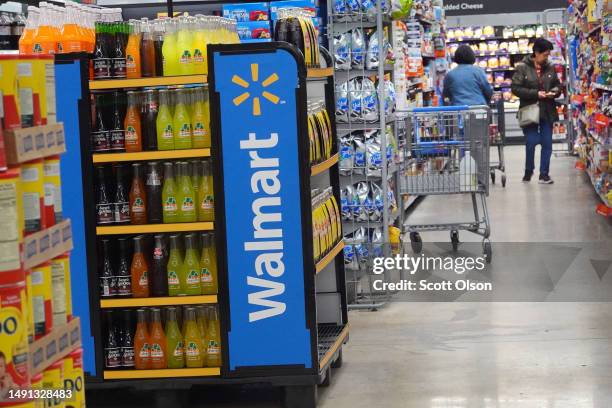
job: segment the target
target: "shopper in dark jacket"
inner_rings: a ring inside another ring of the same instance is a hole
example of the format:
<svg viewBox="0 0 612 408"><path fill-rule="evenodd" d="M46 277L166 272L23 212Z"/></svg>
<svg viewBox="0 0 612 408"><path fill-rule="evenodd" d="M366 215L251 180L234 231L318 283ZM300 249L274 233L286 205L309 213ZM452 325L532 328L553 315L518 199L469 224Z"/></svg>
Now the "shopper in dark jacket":
<svg viewBox="0 0 612 408"><path fill-rule="evenodd" d="M454 54L454 61L459 65L449 72L444 80L443 96L450 100L450 104L455 106L464 105L472 106L475 105L488 105L492 95L492 90L487 80L486 75L483 69L474 65L476 59L473 50L468 45L460 45Z"/></svg>
<svg viewBox="0 0 612 408"><path fill-rule="evenodd" d="M526 158L524 182L530 182L535 167L534 158L536 145L541 144L540 174L539 182L545 184L552 184L553 182L549 175L550 160L552 152L552 133L553 123L558 120L555 100L561 93L560 87L561 85L553 65L548 62L548 58L553 48L553 44L546 39L538 38L534 42L532 55L525 57L523 61L515 66L516 70L512 80L512 92L520 98L520 108L538 103L540 110L540 123L522 127L526 138Z"/></svg>

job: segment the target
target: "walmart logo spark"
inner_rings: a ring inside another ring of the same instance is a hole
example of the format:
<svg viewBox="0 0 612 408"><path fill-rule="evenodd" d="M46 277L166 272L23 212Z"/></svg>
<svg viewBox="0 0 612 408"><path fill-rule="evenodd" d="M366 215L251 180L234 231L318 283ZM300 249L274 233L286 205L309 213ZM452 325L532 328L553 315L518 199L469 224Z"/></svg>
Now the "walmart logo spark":
<svg viewBox="0 0 612 408"><path fill-rule="evenodd" d="M260 97L254 96L252 99L252 111L254 116L261 116L261 106ZM251 97L250 92L246 91L233 99L234 106L239 106ZM245 89L250 87L249 83L238 75L235 75L231 78L233 83ZM259 81L259 64L251 64L251 80L254 84ZM278 104L280 100L278 96L267 91L263 91L261 96L274 104ZM276 82L279 78L277 74L273 73L260 83L265 88Z"/></svg>

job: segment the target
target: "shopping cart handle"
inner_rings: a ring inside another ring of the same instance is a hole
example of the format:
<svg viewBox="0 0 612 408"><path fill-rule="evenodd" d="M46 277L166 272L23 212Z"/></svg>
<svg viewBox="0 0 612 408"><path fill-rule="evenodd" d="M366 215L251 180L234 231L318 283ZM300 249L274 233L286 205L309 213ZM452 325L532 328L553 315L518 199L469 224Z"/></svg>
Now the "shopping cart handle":
<svg viewBox="0 0 612 408"><path fill-rule="evenodd" d="M414 113L438 112L450 112L465 111L470 109L470 106L464 105L462 106L447 106L427 107L415 108L411 111Z"/></svg>

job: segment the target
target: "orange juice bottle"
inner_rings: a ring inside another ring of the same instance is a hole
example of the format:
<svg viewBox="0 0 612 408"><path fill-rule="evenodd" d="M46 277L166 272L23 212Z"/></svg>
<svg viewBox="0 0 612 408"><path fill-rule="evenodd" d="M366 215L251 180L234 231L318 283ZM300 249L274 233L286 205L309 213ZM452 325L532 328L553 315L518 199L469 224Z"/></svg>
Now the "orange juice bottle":
<svg viewBox="0 0 612 408"><path fill-rule="evenodd" d="M39 15L39 8L32 6L28 6L28 16L25 28L19 40L19 54L30 54L32 53L34 38L36 31L38 27Z"/></svg>
<svg viewBox="0 0 612 408"><path fill-rule="evenodd" d="M53 54L57 53L57 46L58 42L53 28L50 21L51 18L50 11L46 2L40 2L40 14L39 25L35 33L32 50L34 54Z"/></svg>
<svg viewBox="0 0 612 408"><path fill-rule="evenodd" d="M76 9L70 2L66 3L65 22L62 28L60 40L62 52L67 53L85 51L85 46L82 34L76 19Z"/></svg>
<svg viewBox="0 0 612 408"><path fill-rule="evenodd" d="M61 30L63 23L64 15L63 8L58 6L53 5L49 5L50 9L50 14L51 18L50 21L53 34L54 38L56 42L56 53L63 53L61 41Z"/></svg>
<svg viewBox="0 0 612 408"><path fill-rule="evenodd" d="M134 91L127 91L128 104L124 121L125 135L125 148L126 152L137 152L142 151L142 135L141 126L140 109L138 101L138 94Z"/></svg>
<svg viewBox="0 0 612 408"><path fill-rule="evenodd" d="M163 369L167 368L167 343L166 338L161 321L161 312L159 308L151 308L151 322L149 330L149 339L151 359L151 369Z"/></svg>
<svg viewBox="0 0 612 408"><path fill-rule="evenodd" d="M144 249L143 236L137 236L133 238L134 248L131 266L132 294L134 298L149 297L150 295L150 289L148 273L148 266L147 261L144 255Z"/></svg>
<svg viewBox="0 0 612 408"><path fill-rule="evenodd" d="M130 32L126 49L126 60L127 78L141 78L141 61L140 52L141 38L140 25L137 20L130 20Z"/></svg>
<svg viewBox="0 0 612 408"><path fill-rule="evenodd" d="M134 337L134 350L135 368L141 370L151 368L151 358L150 351L149 334L147 324L146 313L146 309L137 309L137 325Z"/></svg>

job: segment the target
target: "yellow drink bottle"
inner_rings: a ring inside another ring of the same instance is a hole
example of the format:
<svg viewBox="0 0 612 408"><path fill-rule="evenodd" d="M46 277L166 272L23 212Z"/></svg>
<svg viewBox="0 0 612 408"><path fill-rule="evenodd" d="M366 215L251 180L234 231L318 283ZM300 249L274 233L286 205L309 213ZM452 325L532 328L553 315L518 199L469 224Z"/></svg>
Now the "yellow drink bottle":
<svg viewBox="0 0 612 408"><path fill-rule="evenodd" d="M203 16L198 14L193 20L192 25L195 29L193 36L192 47L193 63L194 67L193 68L194 74L207 74L207 41L204 29L204 23Z"/></svg>
<svg viewBox="0 0 612 408"><path fill-rule="evenodd" d="M171 112L170 99L170 95L168 90L163 89L159 91L159 108L156 123L157 142L158 150L172 150L175 148L174 143L173 118Z"/></svg>
<svg viewBox="0 0 612 408"><path fill-rule="evenodd" d="M173 163L167 161L164 165L164 181L162 189L162 207L163 223L174 223L178 222L178 213L179 215L177 196L178 191L173 172Z"/></svg>
<svg viewBox="0 0 612 408"><path fill-rule="evenodd" d="M190 30L190 26L189 17L183 16L179 17L178 30L177 34L176 47L178 59L178 67L177 75L190 75L194 73L193 57L192 52L192 36Z"/></svg>
<svg viewBox="0 0 612 408"><path fill-rule="evenodd" d="M198 221L204 222L205 221L214 221L214 198L213 179L211 169L211 164L209 160L202 160L202 170L199 187L198 188Z"/></svg>
<svg viewBox="0 0 612 408"><path fill-rule="evenodd" d="M182 334L178 327L176 307L169 307L167 310L167 320L165 326L166 344L166 348L168 355L168 368L174 369L175 368L182 368L185 366L184 341Z"/></svg>
<svg viewBox="0 0 612 408"><path fill-rule="evenodd" d="M175 296L184 295L184 291L180 284L185 280L182 276L183 270L181 256L178 241L178 235L170 235L170 248L167 267L168 290L169 296Z"/></svg>
<svg viewBox="0 0 612 408"><path fill-rule="evenodd" d="M208 105L208 91L203 87L198 87L193 90L192 114L193 135L192 142L193 148L206 148L211 146L210 131L210 115Z"/></svg>
<svg viewBox="0 0 612 408"><path fill-rule="evenodd" d="M179 166L178 189L177 187L178 222L195 222L197 218L196 208L195 204L196 200L194 189L191 182L191 178L188 169L188 162L181 162L177 165Z"/></svg>
<svg viewBox="0 0 612 408"><path fill-rule="evenodd" d="M174 109L173 123L174 137L174 149L188 149L192 148L192 126L188 106L188 94L186 89L180 89L176 91L176 103Z"/></svg>
<svg viewBox="0 0 612 408"><path fill-rule="evenodd" d="M199 329L196 320L196 310L192 307L187 307L185 313L184 333L185 345L185 355L186 367L191 368L198 368L204 366L204 349Z"/></svg>
<svg viewBox="0 0 612 408"><path fill-rule="evenodd" d="M178 63L176 29L176 23L172 19L168 19L165 26L165 30L162 47L163 65L163 76L171 76L178 75Z"/></svg>
<svg viewBox="0 0 612 408"><path fill-rule="evenodd" d="M217 268L216 249L214 245L214 234L202 233L201 237L202 247L200 262L202 294L207 295L213 295L218 293L218 279Z"/></svg>
<svg viewBox="0 0 612 408"><path fill-rule="evenodd" d="M207 366L212 367L221 367L221 346L220 331L217 308L213 306L210 317L206 337L206 356Z"/></svg>
<svg viewBox="0 0 612 408"><path fill-rule="evenodd" d="M200 267L195 246L195 234L189 234L185 236L185 258L183 262L183 270L185 294L191 296L196 295L200 295L202 291L200 273Z"/></svg>

